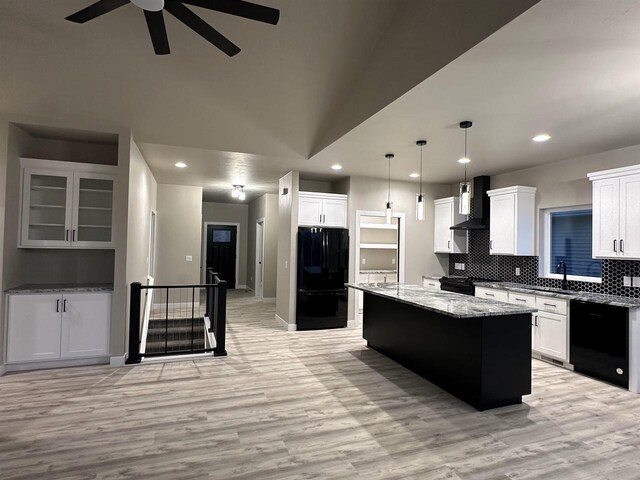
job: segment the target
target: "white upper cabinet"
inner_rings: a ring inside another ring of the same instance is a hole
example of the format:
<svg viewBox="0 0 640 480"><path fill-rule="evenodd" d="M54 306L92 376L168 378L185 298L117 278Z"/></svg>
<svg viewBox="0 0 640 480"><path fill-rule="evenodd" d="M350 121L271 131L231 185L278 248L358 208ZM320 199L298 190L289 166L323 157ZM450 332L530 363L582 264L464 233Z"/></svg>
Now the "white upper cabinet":
<svg viewBox="0 0 640 480"><path fill-rule="evenodd" d="M450 229L450 227L466 220L466 215L459 215L459 200L456 196L434 200L434 253L467 253L467 233L463 231L455 231Z"/></svg>
<svg viewBox="0 0 640 480"><path fill-rule="evenodd" d="M500 255L535 256L535 199L536 187L515 186L500 189L491 190L486 193L490 198L490 254Z"/></svg>
<svg viewBox="0 0 640 480"><path fill-rule="evenodd" d="M319 226L347 228L347 211L348 199L347 195L306 192L299 192L299 200L298 223L301 226Z"/></svg>
<svg viewBox="0 0 640 480"><path fill-rule="evenodd" d="M114 167L109 166L28 159L22 159L22 205L19 247L30 248L114 248L113 218L113 206L115 187Z"/></svg>
<svg viewBox="0 0 640 480"><path fill-rule="evenodd" d="M592 173L588 174L593 186L593 224L592 253L594 258L613 258L640 259L640 166L633 166Z"/></svg>

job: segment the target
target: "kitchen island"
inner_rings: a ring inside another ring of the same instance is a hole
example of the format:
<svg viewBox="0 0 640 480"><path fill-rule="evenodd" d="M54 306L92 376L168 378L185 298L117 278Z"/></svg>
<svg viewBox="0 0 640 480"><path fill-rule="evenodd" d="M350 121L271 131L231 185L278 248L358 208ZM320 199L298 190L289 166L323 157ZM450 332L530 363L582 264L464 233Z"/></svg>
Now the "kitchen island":
<svg viewBox="0 0 640 480"><path fill-rule="evenodd" d="M385 355L481 411L511 404L521 403L523 395L531 394L531 315L535 309L454 293L429 289L421 286L387 283L383 284L347 284L351 288L364 291L363 337L367 340L367 345Z"/></svg>

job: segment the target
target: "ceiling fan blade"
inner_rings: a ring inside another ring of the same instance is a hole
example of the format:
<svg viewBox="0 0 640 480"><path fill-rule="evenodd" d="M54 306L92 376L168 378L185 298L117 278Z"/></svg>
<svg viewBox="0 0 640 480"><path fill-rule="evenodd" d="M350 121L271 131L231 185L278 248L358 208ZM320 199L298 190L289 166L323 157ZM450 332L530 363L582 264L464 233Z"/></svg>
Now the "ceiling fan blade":
<svg viewBox="0 0 640 480"><path fill-rule="evenodd" d="M162 10L158 11L150 11L144 10L144 13L150 35L156 55L163 55L170 54L170 49Z"/></svg>
<svg viewBox="0 0 640 480"><path fill-rule="evenodd" d="M204 38L229 56L233 56L240 52L240 48L208 24L180 2L176 0L166 0L165 8L168 12Z"/></svg>
<svg viewBox="0 0 640 480"><path fill-rule="evenodd" d="M129 0L99 0L99 1L67 17L66 20L77 23L84 23L88 21L110 12L129 3Z"/></svg>
<svg viewBox="0 0 640 480"><path fill-rule="evenodd" d="M241 0L182 0L184 3L245 18L275 25L279 22L280 10Z"/></svg>

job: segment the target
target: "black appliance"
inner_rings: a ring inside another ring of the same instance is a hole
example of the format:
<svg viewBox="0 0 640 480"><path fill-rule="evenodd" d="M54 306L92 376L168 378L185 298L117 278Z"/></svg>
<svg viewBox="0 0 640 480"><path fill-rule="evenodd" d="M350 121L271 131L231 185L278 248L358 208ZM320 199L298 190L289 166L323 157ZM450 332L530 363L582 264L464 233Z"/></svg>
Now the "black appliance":
<svg viewBox="0 0 640 480"><path fill-rule="evenodd" d="M348 292L345 284L348 280L348 266L349 236L346 228L299 227L298 232L297 287L297 296L296 321L298 330L308 330L343 327L347 327L347 304Z"/></svg>
<svg viewBox="0 0 640 480"><path fill-rule="evenodd" d="M441 290L474 296L475 294L475 283L482 282L495 282L494 280L490 280L472 277L458 277L454 276L450 277L444 276L440 280Z"/></svg>
<svg viewBox="0 0 640 480"><path fill-rule="evenodd" d="M629 381L629 331L628 308L599 304L577 300L571 300L570 307L570 362L574 367L575 371L628 389Z"/></svg>
<svg viewBox="0 0 640 480"><path fill-rule="evenodd" d="M479 176L473 178L473 186L472 211L473 217L456 225L450 227L451 230L485 230L489 229L490 206L490 199L486 192L490 190L490 176Z"/></svg>

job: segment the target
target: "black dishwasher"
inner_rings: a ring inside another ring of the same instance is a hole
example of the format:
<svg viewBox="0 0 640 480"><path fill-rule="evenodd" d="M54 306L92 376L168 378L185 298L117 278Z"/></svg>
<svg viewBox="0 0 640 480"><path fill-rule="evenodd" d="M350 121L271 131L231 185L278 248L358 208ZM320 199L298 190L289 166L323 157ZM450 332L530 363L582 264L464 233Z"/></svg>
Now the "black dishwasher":
<svg viewBox="0 0 640 480"><path fill-rule="evenodd" d="M629 377L629 333L628 308L600 304L577 300L572 300L570 306L570 361L574 367L575 371L628 389Z"/></svg>

